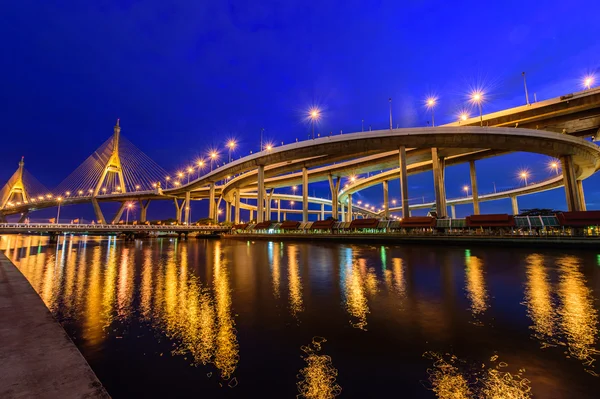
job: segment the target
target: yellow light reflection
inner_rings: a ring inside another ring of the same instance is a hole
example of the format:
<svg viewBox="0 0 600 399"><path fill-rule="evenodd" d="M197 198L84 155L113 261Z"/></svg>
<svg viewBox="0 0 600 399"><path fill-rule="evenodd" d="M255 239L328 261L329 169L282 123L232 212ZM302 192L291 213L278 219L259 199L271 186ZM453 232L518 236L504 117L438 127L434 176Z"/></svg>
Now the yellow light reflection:
<svg viewBox="0 0 600 399"><path fill-rule="evenodd" d="M566 338L569 354L582 361L586 367L591 366L600 353L596 348L598 337L598 315L594 305L594 299L590 290L586 285L585 277L580 271L580 260L572 256L566 256L559 258L556 263L559 269L558 295L561 303L558 309L562 331ZM596 374L591 369L587 371Z"/></svg>
<svg viewBox="0 0 600 399"><path fill-rule="evenodd" d="M552 302L552 288L544 264L544 259L542 255L535 254L527 257L527 271L526 269L527 279L525 289L525 303L528 315L533 320L533 325L531 328L535 331L534 337L540 340L544 346L550 345L552 338L555 334L556 312Z"/></svg>
<svg viewBox="0 0 600 399"><path fill-rule="evenodd" d="M485 284L485 280L482 261L478 258L474 256L465 256L466 271L465 269L466 277L466 284L467 296L471 303L470 309L473 316L476 317L482 314L488 307L487 301L488 297Z"/></svg>
<svg viewBox="0 0 600 399"><path fill-rule="evenodd" d="M300 347L304 354L302 357L306 363L306 367L300 370L299 375L300 380L297 384L299 393L298 398L317 399L331 399L340 395L342 390L340 385L335 381L338 374L337 369L333 366L331 356L320 354L322 345L327 339L320 337L314 337L311 345Z"/></svg>
<svg viewBox="0 0 600 399"><path fill-rule="evenodd" d="M352 317L351 324L356 328L366 330L367 320L367 315L369 312L367 294L374 295L377 291L377 278L373 268L367 268L365 259L358 259L355 263L349 264L345 276L344 285L345 299L345 303L347 311Z"/></svg>
<svg viewBox="0 0 600 399"><path fill-rule="evenodd" d="M299 313L303 311L302 286L302 282L299 273L299 267L297 257L297 247L290 245L288 248L288 274L289 292L290 308L291 314L295 317L297 317Z"/></svg>

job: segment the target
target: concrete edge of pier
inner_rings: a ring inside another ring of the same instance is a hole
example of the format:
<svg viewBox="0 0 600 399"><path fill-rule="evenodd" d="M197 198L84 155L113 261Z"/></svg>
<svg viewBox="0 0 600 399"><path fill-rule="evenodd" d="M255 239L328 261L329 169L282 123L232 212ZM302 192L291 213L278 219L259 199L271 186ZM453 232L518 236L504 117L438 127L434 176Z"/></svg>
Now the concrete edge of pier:
<svg viewBox="0 0 600 399"><path fill-rule="evenodd" d="M545 248L558 248L597 249L600 245L600 238L588 238L572 237L550 236L546 237L532 236L479 236L475 235L453 236L438 235L424 236L396 235L392 234L324 234L227 234L222 236L223 238L239 240L298 241L310 241L314 242L323 241L347 243L416 244L429 245L433 244L442 245L488 245L512 247Z"/></svg>
<svg viewBox="0 0 600 399"><path fill-rule="evenodd" d="M19 270L4 254L0 252L0 398L111 398L108 394L82 355L62 327L54 318L42 300Z"/></svg>

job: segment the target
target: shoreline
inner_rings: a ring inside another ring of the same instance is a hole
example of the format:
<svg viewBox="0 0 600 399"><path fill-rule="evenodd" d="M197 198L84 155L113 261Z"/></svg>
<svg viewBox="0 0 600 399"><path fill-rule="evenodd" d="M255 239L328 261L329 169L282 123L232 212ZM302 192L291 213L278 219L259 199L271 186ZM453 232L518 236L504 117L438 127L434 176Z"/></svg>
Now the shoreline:
<svg viewBox="0 0 600 399"><path fill-rule="evenodd" d="M538 236L479 236L475 235L463 236L447 236L441 235L421 236L370 234L245 234L223 234L222 238L239 240L294 241L309 241L316 242L321 241L351 243L411 244L469 245L488 245L512 247L567 248L596 249L600 248L600 237L595 238L553 236L542 237Z"/></svg>
<svg viewBox="0 0 600 399"><path fill-rule="evenodd" d="M0 343L0 398L11 398L33 397L40 398L111 398L83 356L62 327L54 318L40 297L20 271L4 254L0 251Z"/></svg>

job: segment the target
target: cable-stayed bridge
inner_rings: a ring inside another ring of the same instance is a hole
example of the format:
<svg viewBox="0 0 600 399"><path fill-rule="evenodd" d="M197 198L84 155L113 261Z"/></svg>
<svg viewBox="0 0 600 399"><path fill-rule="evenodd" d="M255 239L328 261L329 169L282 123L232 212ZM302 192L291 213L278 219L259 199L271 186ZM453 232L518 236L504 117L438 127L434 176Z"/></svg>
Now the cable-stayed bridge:
<svg viewBox="0 0 600 399"><path fill-rule="evenodd" d="M19 215L19 221L25 221L31 212L50 207L58 207L56 224L60 221L60 207L73 204L90 203L94 210L97 224L117 223L132 202L139 202L139 222L145 223L150 202L160 200L173 201L176 221L187 224L191 223L190 204L194 200L208 199L208 219L218 220L221 204L225 205L225 221L240 222L240 210L250 211L249 220L270 220L276 211L278 220L290 213L301 213L305 222L311 214L322 220L327 215L346 221L358 217L396 217L392 212L401 212L402 217L409 217L411 210L435 205L439 216L448 216L448 207L472 201L475 215L479 213L479 202L511 197L514 213L518 213L517 196L564 186L569 210L585 210L585 200L581 181L600 169L600 152L596 145L584 139L591 136L600 139L600 89L593 89L538 103L481 116L478 120L467 120L457 124L427 128L388 129L317 138L276 147L268 147L257 153L232 161L201 175L199 170L187 173L187 182L180 176L171 175L121 135L119 120L114 127L113 135L106 141L53 190L49 190L28 173L22 158L17 170L0 191L0 223L8 216ZM543 154L556 158L556 176L534 184L525 180L524 186L482 195L477 190L476 161L515 151L522 151ZM444 176L446 166L469 162L471 185L464 198L446 199ZM434 171L434 201L416 201L408 195L407 175ZM377 184L383 185L381 207L352 201L352 195L358 191ZM328 180L331 194L327 199L309 197L309 184ZM398 204L389 198L388 182L399 178L402 189ZM100 205L107 202L120 203L119 211L107 218ZM289 192L296 184L300 186L299 194Z"/></svg>

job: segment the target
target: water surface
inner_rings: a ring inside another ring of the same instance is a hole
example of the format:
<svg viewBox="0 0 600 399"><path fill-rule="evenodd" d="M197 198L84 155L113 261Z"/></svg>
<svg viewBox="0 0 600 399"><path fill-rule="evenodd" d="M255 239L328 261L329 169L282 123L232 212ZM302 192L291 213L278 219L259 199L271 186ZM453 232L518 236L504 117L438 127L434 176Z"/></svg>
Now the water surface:
<svg viewBox="0 0 600 399"><path fill-rule="evenodd" d="M411 398L512 397L577 398L596 397L600 387L598 374L599 334L600 251L534 250L476 247L349 245L331 243L253 242L230 240L179 240L167 238L129 242L97 237L61 237L59 244L50 244L41 236L2 236L0 247L23 273L70 336L113 397L296 397L402 397Z"/></svg>

